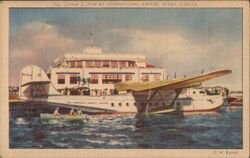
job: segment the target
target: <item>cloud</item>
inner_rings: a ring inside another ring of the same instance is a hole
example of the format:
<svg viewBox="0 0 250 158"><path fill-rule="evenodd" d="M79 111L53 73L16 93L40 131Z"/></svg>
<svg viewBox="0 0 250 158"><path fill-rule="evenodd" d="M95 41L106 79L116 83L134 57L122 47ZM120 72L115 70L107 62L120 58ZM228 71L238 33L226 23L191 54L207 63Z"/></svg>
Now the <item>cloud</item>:
<svg viewBox="0 0 250 158"><path fill-rule="evenodd" d="M97 43L107 51L122 52L134 52L144 54L150 62L158 66L165 67L170 78L173 78L175 71L177 76L190 75L200 73L203 68L206 72L221 69L229 69L233 70L233 73L228 80L224 78L215 81L220 84L237 89L241 89L241 85L232 83L241 83L241 70L242 58L241 54L242 50L240 41L234 41L224 38L219 38L218 35L209 34L201 40L201 38L196 36L191 32L178 28L174 29L158 30L138 28L126 28L118 27L114 28L108 28L104 31L96 33L95 38L95 43ZM65 53L81 51L83 46L89 45L89 36L85 36L81 38L72 36L65 32L65 26L57 25L41 21L36 21L28 23L19 29L18 33L10 37L10 57L11 61L10 68L11 75L10 84L14 84L18 83L18 76L21 68L30 64L35 64L45 69L52 64L55 59ZM72 30L72 32L77 32L80 30Z"/></svg>
<svg viewBox="0 0 250 158"><path fill-rule="evenodd" d="M23 26L24 30L26 30L30 32L37 32L44 31L42 32L54 33L52 32L57 31L55 26L52 25L48 23L39 21L35 21L30 23L29 23L25 25L24 24L24 28Z"/></svg>
<svg viewBox="0 0 250 158"><path fill-rule="evenodd" d="M11 37L11 38L13 42L13 47L11 48L26 48L38 50L70 50L74 49L78 43L74 39L67 37L65 37L62 33L57 30L59 30L57 26L44 22L36 21L37 22L33 22L29 23L22 28L17 35Z"/></svg>
<svg viewBox="0 0 250 158"><path fill-rule="evenodd" d="M180 34L172 32L155 32L143 30L135 30L137 29L132 30L114 29L113 32L114 34L118 34L121 36L127 36L127 38L131 38L130 39L133 44L135 50L136 49L140 51L148 50L151 49L156 46L157 49L166 49L167 47L167 51L177 51L183 48L181 47L176 47L176 45L190 45L190 42L181 36Z"/></svg>
<svg viewBox="0 0 250 158"><path fill-rule="evenodd" d="M10 56L11 60L28 61L26 62L38 60L40 55L39 54L39 53L33 51L33 50L26 49L24 50L17 50L19 51L15 50L14 52L10 53Z"/></svg>
<svg viewBox="0 0 250 158"><path fill-rule="evenodd" d="M233 44L231 41L224 38L221 39L217 37L210 36L206 37L204 41L198 40L194 37L190 36L189 32L173 31L175 30L168 31L166 30L161 32L157 31L144 30L134 29L129 30L123 29L113 29L112 33L127 42L123 42L119 49L124 49L128 48L132 51L136 52L140 52L146 55L149 60L156 65L166 67L168 75L173 78L175 71L177 74L177 76L190 75L200 73L204 68L205 72L212 71L220 69L229 69L233 70L233 74L227 77L227 81L223 78L215 80L219 84L230 87L233 87L233 89L241 89L241 81L242 71L241 73L242 67L242 53L241 55L242 50L240 42L235 41ZM238 83L240 84L233 84Z"/></svg>
<svg viewBox="0 0 250 158"><path fill-rule="evenodd" d="M10 72L20 70L23 66L31 64L35 64L43 68L47 68L48 66L52 64L53 60L60 56L64 53L68 51L73 51L79 48L80 42L68 37L63 35L59 30L59 28L55 25L50 24L46 22L36 21L28 23L19 29L18 33L10 37ZM12 75L11 84L16 84L18 81L18 77L19 72L13 77ZM13 75L13 73L10 74Z"/></svg>
<svg viewBox="0 0 250 158"><path fill-rule="evenodd" d="M25 27L25 30L31 31L32 33L31 40L34 48L40 50L45 49L43 48L50 49L55 49L64 50L68 48L71 48L75 46L75 41L74 40L63 36L58 30L56 26L44 23L39 22L35 22L30 24Z"/></svg>
<svg viewBox="0 0 250 158"><path fill-rule="evenodd" d="M139 30L132 30L114 29L113 32L114 34L118 34L124 38L129 42L123 46L132 49L132 51L141 52L145 53L148 57L148 58L152 60L156 63L162 64L164 59L171 63L173 60L175 64L180 64L184 62L193 62L197 61L203 57L209 50L211 46L206 45L201 42L197 43L193 40L186 37L187 35L184 33L176 31L175 33L174 31L168 32L169 31L156 32L144 30L145 31ZM218 43L213 43L213 47L219 47L215 45Z"/></svg>
<svg viewBox="0 0 250 158"><path fill-rule="evenodd" d="M9 57L10 59L10 65L9 67L10 71L9 75L10 75L9 79L10 83L10 85L17 85L19 80L19 75L22 68L27 65L35 64L40 63L41 65L41 55L33 50L31 49L20 49L11 52Z"/></svg>

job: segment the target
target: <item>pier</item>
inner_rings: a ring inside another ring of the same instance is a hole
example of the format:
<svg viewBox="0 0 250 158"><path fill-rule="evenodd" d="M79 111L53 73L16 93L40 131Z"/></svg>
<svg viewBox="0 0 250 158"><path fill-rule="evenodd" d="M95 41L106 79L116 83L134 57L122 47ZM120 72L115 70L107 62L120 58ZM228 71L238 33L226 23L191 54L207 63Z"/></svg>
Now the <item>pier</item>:
<svg viewBox="0 0 250 158"><path fill-rule="evenodd" d="M63 114L68 114L71 108L77 109L73 106L67 106L55 104L55 105L51 103L38 101L28 101L22 100L16 99L18 100L10 100L9 103L9 113L10 115L15 117L30 116L39 116L41 112L42 113L53 113L56 107L60 107L60 113ZM90 110L90 112L94 112L94 110ZM82 109L84 109L83 107Z"/></svg>
<svg viewBox="0 0 250 158"><path fill-rule="evenodd" d="M15 116L20 116L35 115L39 115L41 113L49 111L49 105L45 102L32 101L16 100L10 100L9 103L9 111L10 115Z"/></svg>

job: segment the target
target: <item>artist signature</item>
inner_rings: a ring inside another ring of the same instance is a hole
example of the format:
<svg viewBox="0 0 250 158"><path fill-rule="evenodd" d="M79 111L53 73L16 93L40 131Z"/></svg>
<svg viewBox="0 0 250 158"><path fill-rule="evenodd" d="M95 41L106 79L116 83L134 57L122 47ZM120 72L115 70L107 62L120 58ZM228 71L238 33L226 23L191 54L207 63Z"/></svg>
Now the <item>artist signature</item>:
<svg viewBox="0 0 250 158"><path fill-rule="evenodd" d="M213 154L223 154L230 155L235 154L233 155L238 154L238 151L229 150L223 151L215 151L217 150L213 151Z"/></svg>

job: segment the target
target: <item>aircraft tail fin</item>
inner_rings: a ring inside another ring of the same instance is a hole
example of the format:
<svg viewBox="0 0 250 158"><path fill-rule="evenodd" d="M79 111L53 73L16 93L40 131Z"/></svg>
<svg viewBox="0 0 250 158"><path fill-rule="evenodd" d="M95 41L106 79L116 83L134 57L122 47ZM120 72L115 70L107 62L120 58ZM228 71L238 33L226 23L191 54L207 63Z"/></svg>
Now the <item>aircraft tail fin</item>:
<svg viewBox="0 0 250 158"><path fill-rule="evenodd" d="M42 98L46 98L49 96L47 95L56 94L61 94L55 89L54 85L50 82L50 80L47 75L40 67L34 65L30 65L25 67L21 70L20 76L19 89L19 97L22 99Z"/></svg>

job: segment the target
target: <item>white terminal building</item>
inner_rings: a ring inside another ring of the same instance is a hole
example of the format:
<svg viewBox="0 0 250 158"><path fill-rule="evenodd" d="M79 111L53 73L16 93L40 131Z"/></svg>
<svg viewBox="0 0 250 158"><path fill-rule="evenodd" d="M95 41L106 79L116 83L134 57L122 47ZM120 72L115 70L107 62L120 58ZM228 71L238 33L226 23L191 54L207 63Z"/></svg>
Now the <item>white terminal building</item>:
<svg viewBox="0 0 250 158"><path fill-rule="evenodd" d="M158 68L151 64L147 62L146 57L143 55L131 53L115 53L103 52L102 48L94 47L90 47L85 49L81 52L76 54L65 54L61 57L57 58L54 63L49 69L47 73L51 81L54 85L56 89L62 93L65 93L64 89L72 89L81 87L85 87L89 89L91 95L99 95L96 93L103 93L103 89L107 95L114 93L114 83L129 81L138 82L146 82L162 80L165 78L165 73L166 73L164 68Z"/></svg>

